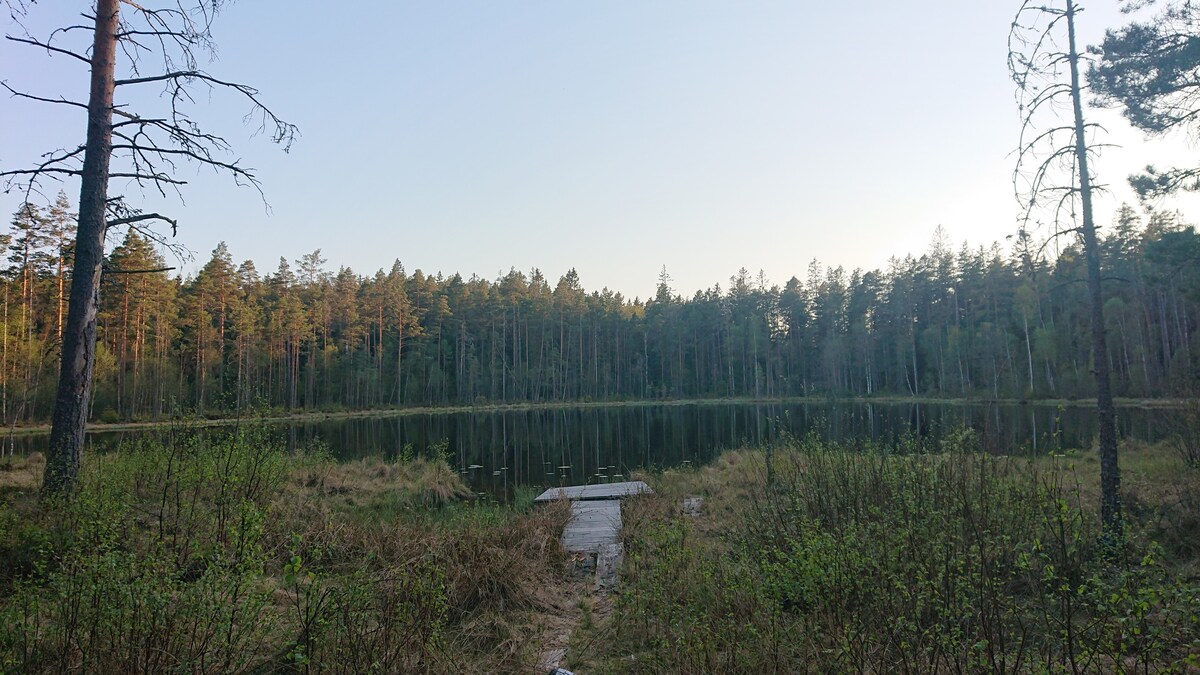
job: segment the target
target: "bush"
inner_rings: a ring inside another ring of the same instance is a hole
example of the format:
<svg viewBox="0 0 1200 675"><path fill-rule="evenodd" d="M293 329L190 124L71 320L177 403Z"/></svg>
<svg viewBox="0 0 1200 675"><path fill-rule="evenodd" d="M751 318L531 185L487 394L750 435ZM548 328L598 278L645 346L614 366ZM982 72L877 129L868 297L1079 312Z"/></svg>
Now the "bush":
<svg viewBox="0 0 1200 675"><path fill-rule="evenodd" d="M197 429L184 425L88 459L78 493L72 500L42 504L29 492L4 493L9 500L0 519L0 670L7 672L271 672L294 669L316 672L443 672L455 669L512 670L524 663L537 640L535 613L549 605L546 589L559 581L565 560L557 539L568 513L560 506L528 512L460 501L469 492L442 461L417 460L404 464L373 460L340 465L319 452L289 455L280 441L259 428Z"/></svg>
<svg viewBox="0 0 1200 675"><path fill-rule="evenodd" d="M264 657L264 645L273 630L266 592L260 583L265 557L261 543L268 502L282 480L282 452L253 434L233 434L203 442L197 433L177 430L158 442L144 441L90 461L75 498L45 507L40 521L6 537L20 549L36 546L31 562L0 608L0 649L6 669L35 672L72 668L88 672L151 672L176 669L182 663L195 672L240 672Z"/></svg>
<svg viewBox="0 0 1200 675"><path fill-rule="evenodd" d="M720 492L710 491L704 509L722 525L680 518L675 510L627 519L627 586L619 601L611 649L658 672L781 672L807 670L842 672L969 672L1153 670L1189 662L1200 643L1200 587L1171 572L1156 545L1131 539L1126 550L1112 551L1099 547L1099 527L1069 466L961 451L905 455L846 452L806 440L795 451L775 453L774 485L767 490L760 457L716 469L730 473L716 485L736 494L731 478L743 478L754 488L737 502L725 501ZM969 449L972 439L959 436L950 445Z"/></svg>
<svg viewBox="0 0 1200 675"><path fill-rule="evenodd" d="M1170 442L1180 457L1188 467L1195 469L1200 467L1200 399L1191 396L1183 403L1181 407L1168 413L1168 428L1170 436Z"/></svg>

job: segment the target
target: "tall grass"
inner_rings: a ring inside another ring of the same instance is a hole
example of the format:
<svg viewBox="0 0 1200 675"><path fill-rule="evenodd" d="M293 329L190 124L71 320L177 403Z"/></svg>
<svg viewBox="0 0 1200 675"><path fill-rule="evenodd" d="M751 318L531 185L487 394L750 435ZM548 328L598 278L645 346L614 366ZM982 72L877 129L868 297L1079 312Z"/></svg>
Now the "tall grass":
<svg viewBox="0 0 1200 675"><path fill-rule="evenodd" d="M1200 650L1200 584L1145 536L1146 528L1132 531L1122 551L1102 550L1083 472L1076 472L1067 459L1037 460L997 457L980 452L968 433L940 452L901 455L877 449L851 452L808 439L773 453L773 484L768 488L762 454L741 454L693 477L663 477L706 492L706 517L696 520L678 515L679 487L664 486L664 497L632 506L625 522L628 568L608 647L653 672L1038 672L1155 671L1196 665Z"/></svg>
<svg viewBox="0 0 1200 675"><path fill-rule="evenodd" d="M1178 408L1168 413L1166 425L1171 444L1183 461L1191 468L1200 468L1200 397L1193 392Z"/></svg>
<svg viewBox="0 0 1200 675"><path fill-rule="evenodd" d="M463 500L470 493L444 463L424 459L401 463L372 460L340 465L317 453L288 454L281 444L256 427L217 434L182 427L90 459L78 495L69 501L39 504L32 490L8 489L0 513L0 667L6 672L252 672L286 670L309 672L442 672L466 666L505 670L532 658L537 613L561 575L563 557L556 538L568 514L561 508L526 512Z"/></svg>

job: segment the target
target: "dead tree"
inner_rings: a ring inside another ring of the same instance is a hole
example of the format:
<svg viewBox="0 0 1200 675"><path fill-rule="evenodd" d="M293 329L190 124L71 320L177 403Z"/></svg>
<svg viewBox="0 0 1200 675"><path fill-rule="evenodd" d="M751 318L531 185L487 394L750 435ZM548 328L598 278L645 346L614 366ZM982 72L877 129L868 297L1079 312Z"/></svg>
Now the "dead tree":
<svg viewBox="0 0 1200 675"><path fill-rule="evenodd" d="M1023 122L1014 175L1014 189L1023 209L1021 232L1027 234L1039 216L1047 216L1052 228L1048 241L1063 235L1076 235L1082 242L1086 262L1092 357L1097 397L1101 474L1101 516L1106 535L1111 540L1120 535L1122 524L1119 467L1114 408L1104 323L1099 244L1093 214L1092 197L1103 186L1097 185L1088 165L1101 145L1094 140L1101 127L1084 121L1082 101L1083 87L1080 76L1080 52L1076 41L1075 22L1080 9L1074 0L1023 1L1016 15L1009 36L1009 70L1017 87L1016 96Z"/></svg>
<svg viewBox="0 0 1200 675"><path fill-rule="evenodd" d="M296 128L278 117L260 101L259 92L250 86L217 78L200 67L199 57L212 54L211 24L223 0L177 0L157 9L135 0L95 0L92 14L84 14L82 23L60 27L47 36L9 35L5 38L44 51L47 55L77 60L90 68L90 91L86 102L49 92L24 91L2 83L10 95L48 104L75 107L86 111L86 141L78 146L47 153L36 166L0 171L6 190L22 189L28 198L39 193L47 181L80 180L76 249L67 318L62 337L61 369L54 406L43 490L45 494L72 494L80 471L95 359L99 297L106 234L110 228L127 225L162 242L150 225L166 223L174 230L177 222L159 213L142 213L122 196L109 194L113 178L141 191L152 190L164 195L186 184L175 171L181 163L193 162L233 176L234 182L261 190L254 171L229 156L231 148L223 137L206 132L190 115L196 88L228 91L248 101L247 122L287 149L297 134ZM120 102L117 92L155 86L163 88L163 110L135 110ZM33 9L20 0L10 0L6 5L15 16ZM89 55L86 38L90 31Z"/></svg>

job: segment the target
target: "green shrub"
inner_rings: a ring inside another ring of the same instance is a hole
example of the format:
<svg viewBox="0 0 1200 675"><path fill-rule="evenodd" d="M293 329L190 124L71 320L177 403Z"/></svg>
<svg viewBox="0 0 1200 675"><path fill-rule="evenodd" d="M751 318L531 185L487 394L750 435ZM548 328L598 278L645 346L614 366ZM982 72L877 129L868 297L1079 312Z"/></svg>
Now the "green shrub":
<svg viewBox="0 0 1200 675"><path fill-rule="evenodd" d="M42 502L26 489L3 491L0 526L0 672L384 672L513 671L530 661L538 643L538 614L551 608L554 598L546 589L561 581L566 560L557 540L568 515L564 505L521 510L463 500L470 492L441 458L394 462L371 460L338 464L321 451L288 453L283 443L259 427L202 429L181 425L87 459L77 495L66 501Z"/></svg>
<svg viewBox="0 0 1200 675"><path fill-rule="evenodd" d="M283 451L254 433L228 434L203 440L194 430L176 429L159 439L143 441L91 459L74 499L44 505L39 523L26 523L26 531L15 536L22 547L37 546L30 564L0 608L0 648L6 669L35 672L72 668L88 672L155 672L181 669L193 672L239 672L261 660L272 629L268 595L260 582L265 556L260 543L269 500L282 481Z"/></svg>
<svg viewBox="0 0 1200 675"><path fill-rule="evenodd" d="M1155 670L1188 662L1200 644L1200 587L1168 569L1157 547L1133 536L1120 552L1100 548L1098 521L1082 502L1084 492L1068 465L977 454L969 434L949 438L953 452L905 454L848 452L807 439L791 451L775 451L773 484L768 490L761 472L751 479L757 489L732 506L732 516L720 515L720 494L710 511L728 519L718 532L697 533L694 522L677 515L628 519L626 585L618 604L611 649L661 672L786 672L803 670L877 672L974 672Z"/></svg>

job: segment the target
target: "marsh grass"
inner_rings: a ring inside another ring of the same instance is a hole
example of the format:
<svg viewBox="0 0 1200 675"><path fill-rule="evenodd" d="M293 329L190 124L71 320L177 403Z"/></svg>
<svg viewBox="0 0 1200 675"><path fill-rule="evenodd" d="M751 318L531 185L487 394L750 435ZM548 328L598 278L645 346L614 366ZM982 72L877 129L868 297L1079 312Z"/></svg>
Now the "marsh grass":
<svg viewBox="0 0 1200 675"><path fill-rule="evenodd" d="M511 671L533 658L541 610L546 607L565 566L558 535L568 515L564 508L521 510L468 500L471 494L449 467L437 460L335 462L320 452L290 454L261 428L236 428L217 435L182 426L89 459L79 494L69 502L47 503L36 499L41 466L31 461L0 473L0 669L6 672L372 672L443 672L464 667Z"/></svg>
<svg viewBox="0 0 1200 675"><path fill-rule="evenodd" d="M45 459L41 453L36 452L26 456L19 456L11 455L0 458L0 496L12 492L27 492L40 486L41 477L44 470Z"/></svg>
<svg viewBox="0 0 1200 675"><path fill-rule="evenodd" d="M1182 404L1167 415L1167 429L1170 436L1170 443L1184 463L1193 468L1200 468L1200 397L1193 395L1183 400Z"/></svg>
<svg viewBox="0 0 1200 675"><path fill-rule="evenodd" d="M1097 470L1091 457L1008 458L984 454L969 431L935 452L892 453L878 448L843 449L805 438L773 451L772 485L767 484L764 452L729 453L708 468L650 476L658 495L628 504L624 514L627 562L616 614L593 652L608 655L591 664L597 672L1036 672L1157 671L1195 667L1200 653L1200 580L1195 577L1197 524L1194 507L1200 480L1165 449L1135 448L1125 454L1130 521L1125 542L1117 550L1101 547L1095 510ZM705 496L704 508L696 519L682 514L679 501L688 494Z"/></svg>

